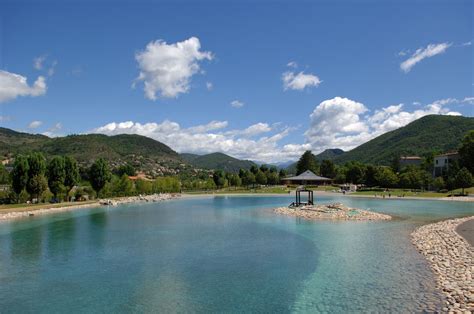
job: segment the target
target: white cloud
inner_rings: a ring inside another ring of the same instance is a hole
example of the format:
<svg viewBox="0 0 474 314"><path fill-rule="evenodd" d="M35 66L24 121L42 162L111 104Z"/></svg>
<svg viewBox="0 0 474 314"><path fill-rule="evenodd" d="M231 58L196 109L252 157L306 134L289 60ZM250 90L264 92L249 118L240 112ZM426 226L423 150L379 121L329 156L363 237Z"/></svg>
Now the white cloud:
<svg viewBox="0 0 474 314"><path fill-rule="evenodd" d="M412 112L403 111L403 104L392 105L376 110L371 114L364 104L346 98L336 97L335 98L323 101L316 107L310 117L310 128L305 132L306 139L316 153L328 148L340 148L344 150L349 150L360 145L369 140L389 131L402 127L415 120L427 115L433 114L460 115L460 113L451 111L444 106L455 103L456 99L450 98L438 100L432 103Z"/></svg>
<svg viewBox="0 0 474 314"><path fill-rule="evenodd" d="M311 87L313 86L317 87L322 81L320 80L318 76L311 74L305 74L303 71L298 73L288 71L283 73L282 78L284 90L289 90L287 89L296 90L302 90L307 87Z"/></svg>
<svg viewBox="0 0 474 314"><path fill-rule="evenodd" d="M235 108L240 108L244 106L244 103L238 100L234 100L231 102L231 106Z"/></svg>
<svg viewBox="0 0 474 314"><path fill-rule="evenodd" d="M61 136L63 135L58 132L63 128L62 124L58 122L58 123L55 124L46 131L41 134L48 136L49 137L54 137Z"/></svg>
<svg viewBox="0 0 474 314"><path fill-rule="evenodd" d="M298 65L295 61L291 61L288 63L287 64L288 67L297 68L298 66Z"/></svg>
<svg viewBox="0 0 474 314"><path fill-rule="evenodd" d="M55 71L55 69L58 63L57 60L54 60L51 64L51 65L48 70L47 73L49 77L50 75L50 77L54 75Z"/></svg>
<svg viewBox="0 0 474 314"><path fill-rule="evenodd" d="M44 123L41 121L36 120L31 122L30 122L28 126L29 129L35 129L41 126Z"/></svg>
<svg viewBox="0 0 474 314"><path fill-rule="evenodd" d="M33 63L34 68L37 70L42 70L43 68L43 64L47 57L48 56L44 55L42 56L41 56L34 58Z"/></svg>
<svg viewBox="0 0 474 314"><path fill-rule="evenodd" d="M92 130L91 133L101 133L111 135L124 133L129 134L138 134L152 138L168 145L175 150L179 152L188 152L200 154L209 153L219 151L241 159L252 159L267 162L287 161L296 159L309 147L308 144L291 144L282 146L278 143L289 134L292 128L273 129L266 123L258 123L240 130L221 130L228 126L227 121L212 121L208 124L195 126L187 128L183 128L176 122L166 120L160 123L143 123L128 121L119 123L113 122ZM272 132L272 134L255 138L251 138Z"/></svg>
<svg viewBox="0 0 474 314"><path fill-rule="evenodd" d="M213 59L211 52L201 51L201 45L199 39L194 36L186 40L172 44L168 44L164 41L160 40L150 42L143 51L138 52L135 57L139 67L140 71L136 81L143 81L144 85L145 97L151 100L156 100L158 92L162 97L175 98L180 94L188 92L190 87L190 80L192 76L200 71L199 61Z"/></svg>
<svg viewBox="0 0 474 314"><path fill-rule="evenodd" d="M208 91L209 89L209 91L213 89L213 83L211 82L206 82L206 87Z"/></svg>
<svg viewBox="0 0 474 314"><path fill-rule="evenodd" d="M29 96L34 97L39 96L45 94L47 89L45 77L39 76L33 84L32 86L29 86L27 82L27 78L21 75L1 70L0 71L0 103L15 99L16 97L23 96Z"/></svg>
<svg viewBox="0 0 474 314"><path fill-rule="evenodd" d="M462 103L471 104L469 105L474 105L474 97L465 97L462 101Z"/></svg>
<svg viewBox="0 0 474 314"><path fill-rule="evenodd" d="M471 46L472 44L472 42L470 41L466 42L465 42L460 45L462 46Z"/></svg>
<svg viewBox="0 0 474 314"><path fill-rule="evenodd" d="M452 44L450 43L442 43L438 44L430 44L426 47L417 49L407 60L403 61L400 65L401 70L407 73L418 63L422 61L423 59L432 57L445 52Z"/></svg>

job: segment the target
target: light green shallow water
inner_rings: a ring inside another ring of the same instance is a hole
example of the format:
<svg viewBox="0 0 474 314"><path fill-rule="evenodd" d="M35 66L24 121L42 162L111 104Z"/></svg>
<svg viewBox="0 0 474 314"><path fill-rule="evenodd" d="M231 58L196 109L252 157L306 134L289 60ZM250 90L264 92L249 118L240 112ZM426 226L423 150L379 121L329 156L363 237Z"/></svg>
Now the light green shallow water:
<svg viewBox="0 0 474 314"><path fill-rule="evenodd" d="M474 215L474 205L469 203L394 199L389 200L340 197L318 197L320 203L340 201L350 206L378 211L398 216L391 222L317 222L276 215L267 209L291 203L289 197L243 196L187 199L156 203L105 208L85 209L0 224L0 308L2 313L127 312L303 312L411 312L423 309L439 310L441 295L435 289L434 279L426 262L410 243L410 233L418 225L446 218Z"/></svg>

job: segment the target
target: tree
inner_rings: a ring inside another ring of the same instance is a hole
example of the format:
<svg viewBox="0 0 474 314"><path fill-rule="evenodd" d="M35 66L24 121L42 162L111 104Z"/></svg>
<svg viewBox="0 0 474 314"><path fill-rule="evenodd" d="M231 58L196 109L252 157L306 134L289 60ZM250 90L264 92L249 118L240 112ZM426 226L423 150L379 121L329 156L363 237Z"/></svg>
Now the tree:
<svg viewBox="0 0 474 314"><path fill-rule="evenodd" d="M79 168L76 161L73 157L67 156L64 159L65 172L64 185L66 188L66 197L68 197L70 192L73 188L79 181L80 179L80 175Z"/></svg>
<svg viewBox="0 0 474 314"><path fill-rule="evenodd" d="M255 175L256 175L259 169L258 168L256 165L252 165L250 168L250 172L254 174Z"/></svg>
<svg viewBox="0 0 474 314"><path fill-rule="evenodd" d="M470 174L474 174L474 130L470 130L465 136L462 141L462 143L460 149L459 148L460 162L461 166L466 168L472 173Z"/></svg>
<svg viewBox="0 0 474 314"><path fill-rule="evenodd" d="M320 170L321 176L329 178L334 178L336 174L335 170L335 166L333 161L331 160L323 160L321 163Z"/></svg>
<svg viewBox="0 0 474 314"><path fill-rule="evenodd" d="M279 176L277 172L271 172L271 171L266 173L267 179L267 184L271 185L275 185L279 184L280 180Z"/></svg>
<svg viewBox="0 0 474 314"><path fill-rule="evenodd" d="M267 178L264 172L260 171L259 170L255 176L256 183L260 185L266 185L267 183Z"/></svg>
<svg viewBox="0 0 474 314"><path fill-rule="evenodd" d="M443 177L439 176L440 177L435 178L433 182L433 187L434 185L435 190L439 192L441 190L445 188L445 183Z"/></svg>
<svg viewBox="0 0 474 314"><path fill-rule="evenodd" d="M0 163L0 184L8 184L10 180L10 176L4 165Z"/></svg>
<svg viewBox="0 0 474 314"><path fill-rule="evenodd" d="M281 180L287 176L287 171L284 169L280 169L279 174L279 180Z"/></svg>
<svg viewBox="0 0 474 314"><path fill-rule="evenodd" d="M128 175L124 173L116 183L113 190L115 194L120 195L125 195L123 196L132 195L134 191L134 189L133 182L129 179Z"/></svg>
<svg viewBox="0 0 474 314"><path fill-rule="evenodd" d="M28 158L28 181L26 187L27 192L30 194L31 199L36 198L38 199L47 188L47 183L46 179L44 175L46 170L46 165L44 156L40 153L35 152L28 155L27 160Z"/></svg>
<svg viewBox="0 0 474 314"><path fill-rule="evenodd" d="M56 156L52 158L48 164L47 171L48 182L48 186L55 199L57 199L57 195L62 191L65 178L65 161L63 157Z"/></svg>
<svg viewBox="0 0 474 314"><path fill-rule="evenodd" d="M231 186L233 186L237 187L241 185L242 183L242 181L240 177L238 176L240 175L233 174L230 178L229 182Z"/></svg>
<svg viewBox="0 0 474 314"><path fill-rule="evenodd" d="M379 167L372 165L368 165L366 166L365 177L365 185L369 186L370 187L378 185L380 185L377 179L376 180L377 173L381 170L380 167Z"/></svg>
<svg viewBox="0 0 474 314"><path fill-rule="evenodd" d="M103 189L107 182L111 181L111 173L108 166L107 162L103 158L99 158L92 164L89 170L89 176L90 182L92 187L96 192L97 197L99 197L99 192Z"/></svg>
<svg viewBox="0 0 474 314"><path fill-rule="evenodd" d="M462 188L462 193L464 196L464 189L470 187L473 183L473 178L471 174L467 168L463 167L456 175L454 179L455 184L457 188Z"/></svg>
<svg viewBox="0 0 474 314"><path fill-rule="evenodd" d="M121 165L121 166L117 168L116 172L119 177L122 177L123 174L125 174L129 176L135 176L136 172L135 168L131 165L129 164L125 164L127 165Z"/></svg>
<svg viewBox="0 0 474 314"><path fill-rule="evenodd" d="M37 174L39 175L35 175L28 179L27 187L26 188L31 198L32 199L36 198L39 202L40 197L47 188L48 187L48 183L44 175L45 174Z"/></svg>
<svg viewBox="0 0 474 314"><path fill-rule="evenodd" d="M255 175L250 171L246 171L246 172L243 178L242 179L242 183L247 186L255 184L256 180Z"/></svg>
<svg viewBox="0 0 474 314"><path fill-rule="evenodd" d="M398 182L398 178L391 168L385 167L379 167L376 172L375 177L374 177L377 183L382 187L392 187L396 186Z"/></svg>
<svg viewBox="0 0 474 314"><path fill-rule="evenodd" d="M268 171L269 169L267 165L263 164L260 166L260 171L264 172L264 173Z"/></svg>
<svg viewBox="0 0 474 314"><path fill-rule="evenodd" d="M29 167L27 158L23 156L19 155L15 159L11 176L12 184L12 188L15 193L18 197L22 191L26 189L26 187L28 180L28 173Z"/></svg>
<svg viewBox="0 0 474 314"><path fill-rule="evenodd" d="M358 162L350 162L345 165L346 169L346 180L354 184L359 184L363 183L365 174L365 167L362 163Z"/></svg>
<svg viewBox="0 0 474 314"><path fill-rule="evenodd" d="M152 182L140 179L138 180L136 180L135 185L136 192L140 194L150 194L152 191Z"/></svg>
<svg viewBox="0 0 474 314"><path fill-rule="evenodd" d="M213 174L213 179L215 183L218 188L222 188L225 184L225 175L223 171L221 170L215 170Z"/></svg>
<svg viewBox="0 0 474 314"><path fill-rule="evenodd" d="M298 175L308 170L312 171L313 173L317 174L319 173L319 169L318 164L316 157L312 154L312 152L308 150L309 151L305 151L298 161L296 167L296 175Z"/></svg>

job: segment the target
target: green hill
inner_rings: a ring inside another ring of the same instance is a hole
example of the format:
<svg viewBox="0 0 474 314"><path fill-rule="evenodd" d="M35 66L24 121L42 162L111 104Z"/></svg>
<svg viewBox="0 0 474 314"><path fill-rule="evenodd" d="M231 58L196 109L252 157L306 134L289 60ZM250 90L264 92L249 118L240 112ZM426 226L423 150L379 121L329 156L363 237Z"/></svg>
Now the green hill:
<svg viewBox="0 0 474 314"><path fill-rule="evenodd" d="M442 152L453 150L458 148L463 137L469 130L474 130L474 118L470 117L438 115L430 115L421 118L401 128L388 132L373 139L339 156L334 159L336 163L344 163L348 161L357 161L381 165L389 165L394 156L411 155L422 155L433 151Z"/></svg>
<svg viewBox="0 0 474 314"><path fill-rule="evenodd" d="M150 138L138 135L127 135L125 134L110 136L99 134L71 135L63 137L50 138L43 135L35 135L16 131L4 128L0 128L0 154L4 156L35 151L41 151L47 158L56 155L70 155L77 159L80 164L87 165L96 159L100 157L108 160L112 167L116 167L122 164L129 163L133 164L138 169L143 170L153 175L167 174L175 172L175 168L179 168L183 162L179 154L166 145Z"/></svg>
<svg viewBox="0 0 474 314"><path fill-rule="evenodd" d="M254 162L246 160L240 160L222 153L214 153L203 155L198 155L185 153L181 154L181 157L192 165L197 168L208 169L216 169L223 170L229 172L237 172L241 169L249 169L252 165L256 165Z"/></svg>

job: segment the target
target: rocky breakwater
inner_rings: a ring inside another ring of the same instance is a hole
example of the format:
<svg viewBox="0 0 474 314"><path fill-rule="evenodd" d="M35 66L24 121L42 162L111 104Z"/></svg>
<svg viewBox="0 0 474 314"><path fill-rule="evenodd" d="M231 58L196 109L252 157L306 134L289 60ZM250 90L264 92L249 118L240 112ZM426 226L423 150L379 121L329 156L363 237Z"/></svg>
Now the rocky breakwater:
<svg viewBox="0 0 474 314"><path fill-rule="evenodd" d="M455 231L456 227L467 220L474 219L474 217L470 217L443 221L436 223L423 226L416 229L412 234L412 239L413 243L429 262L433 271L436 275L438 288L443 291L446 297L445 304L442 311L456 313L470 313L474 312L474 281L473 277L474 267L474 249L470 244Z"/></svg>
<svg viewBox="0 0 474 314"><path fill-rule="evenodd" d="M390 220L392 217L388 215L365 210L348 207L340 203L333 203L335 204L321 205L312 205L296 207L281 207L274 209L275 213L312 220L355 220L359 221L380 220Z"/></svg>
<svg viewBox="0 0 474 314"><path fill-rule="evenodd" d="M129 197L125 197L114 199L102 199L98 202L102 205L116 205L129 203L146 202L155 202L173 199L179 197L180 195L181 194L159 193L161 194L143 195L133 196Z"/></svg>

